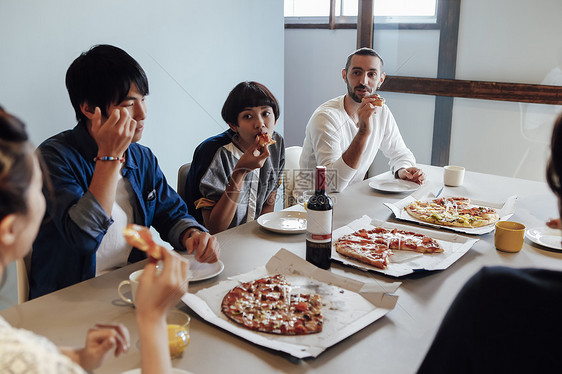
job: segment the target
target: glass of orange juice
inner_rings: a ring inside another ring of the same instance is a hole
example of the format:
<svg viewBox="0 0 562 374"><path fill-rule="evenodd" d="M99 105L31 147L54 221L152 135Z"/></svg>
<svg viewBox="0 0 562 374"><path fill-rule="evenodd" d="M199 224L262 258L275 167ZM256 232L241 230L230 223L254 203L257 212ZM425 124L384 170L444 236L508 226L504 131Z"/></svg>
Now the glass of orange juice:
<svg viewBox="0 0 562 374"><path fill-rule="evenodd" d="M179 310L173 309L168 312L166 317L168 333L168 338L170 354L172 358L180 357L185 349L186 349L190 341L189 327L190 321L190 316Z"/></svg>

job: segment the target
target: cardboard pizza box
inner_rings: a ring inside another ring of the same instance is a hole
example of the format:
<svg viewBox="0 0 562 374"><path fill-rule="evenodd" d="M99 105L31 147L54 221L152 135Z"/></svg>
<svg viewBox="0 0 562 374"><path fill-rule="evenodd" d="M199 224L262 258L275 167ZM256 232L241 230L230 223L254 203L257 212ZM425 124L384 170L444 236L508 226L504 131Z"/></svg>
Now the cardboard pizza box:
<svg viewBox="0 0 562 374"><path fill-rule="evenodd" d="M194 294L186 293L181 300L203 319L212 324L258 345L287 353L297 358L316 357L331 346L352 335L382 317L396 306L398 296L392 294L400 287L400 282L387 283L379 282L366 283L317 268L300 257L285 249L280 249L265 265L247 273L222 281L214 286L201 290ZM286 336L252 331L228 319L221 311L221 302L226 293L241 283L276 274L283 274L293 286L292 292L309 293L313 292L321 295L323 304L323 331L315 334L291 336Z"/></svg>
<svg viewBox="0 0 562 374"><path fill-rule="evenodd" d="M491 224L483 227L471 228L448 226L434 224L420 220L411 216L404 208L416 200L425 201L434 199L436 197L428 185L403 199L394 203L384 203L384 205L392 211L397 219L418 223L418 224L440 229L449 230L475 235L482 235L494 231L496 224ZM493 202L480 200L471 198L471 205L475 205L497 209L500 220L508 220L514 214L517 197L518 196L514 195L509 197L503 202ZM442 195L439 197L452 197L448 195Z"/></svg>
<svg viewBox="0 0 562 374"><path fill-rule="evenodd" d="M394 251L390 258L390 263L386 269L382 269L356 260L342 255L336 252L334 244L332 247L332 259L349 266L351 266L362 270L373 271L387 275L397 277L404 276L415 272L424 271L444 270L464 255L478 240L478 239L452 233L433 230L426 228L383 221L372 219L368 216L364 216L354 221L333 231L333 244L342 236L350 234L361 229L371 229L375 227L382 227L390 230L395 229L409 231L419 233L436 239L444 251L440 253L425 254L411 251Z"/></svg>

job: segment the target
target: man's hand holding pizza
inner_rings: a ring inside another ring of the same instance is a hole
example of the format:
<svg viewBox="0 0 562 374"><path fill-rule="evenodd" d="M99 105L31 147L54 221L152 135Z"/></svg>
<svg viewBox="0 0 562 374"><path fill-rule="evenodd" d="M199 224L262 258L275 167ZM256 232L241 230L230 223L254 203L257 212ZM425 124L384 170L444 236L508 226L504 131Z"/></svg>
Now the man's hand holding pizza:
<svg viewBox="0 0 562 374"><path fill-rule="evenodd" d="M358 120L359 133L361 133L367 137L371 134L373 125L373 121L372 117L376 112L376 106L372 105L373 99L369 99L362 100L362 102L357 112Z"/></svg>

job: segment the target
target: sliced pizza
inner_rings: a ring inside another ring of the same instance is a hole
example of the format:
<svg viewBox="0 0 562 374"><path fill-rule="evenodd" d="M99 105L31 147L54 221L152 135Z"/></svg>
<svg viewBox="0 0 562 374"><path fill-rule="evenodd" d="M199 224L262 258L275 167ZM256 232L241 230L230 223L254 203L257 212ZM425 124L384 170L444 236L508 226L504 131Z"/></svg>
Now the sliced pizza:
<svg viewBox="0 0 562 374"><path fill-rule="evenodd" d="M413 232L395 229L390 230L380 227L376 227L370 230L362 229L351 234L340 237L334 244L336 251L340 254L370 265L383 269L387 268L391 260L391 256L394 250L404 250L413 251L421 253L438 253L443 252L443 249L436 240L425 235Z"/></svg>
<svg viewBox="0 0 562 374"><path fill-rule="evenodd" d="M316 294L291 294L291 285L283 275L279 274L243 283L230 290L223 298L221 306L222 312L231 320L251 330L281 335L301 335L321 332L323 327L322 304L320 296Z"/></svg>

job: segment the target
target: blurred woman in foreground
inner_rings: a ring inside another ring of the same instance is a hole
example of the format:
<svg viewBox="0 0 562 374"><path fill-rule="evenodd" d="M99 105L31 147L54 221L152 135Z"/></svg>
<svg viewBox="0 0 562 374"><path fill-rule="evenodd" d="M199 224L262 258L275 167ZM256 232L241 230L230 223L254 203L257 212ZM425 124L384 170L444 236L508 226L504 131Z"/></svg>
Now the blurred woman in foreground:
<svg viewBox="0 0 562 374"><path fill-rule="evenodd" d="M0 275L2 279L8 264L25 256L31 248L45 212L45 199L42 191L43 183L41 166L27 135L23 122L7 113L0 107ZM82 373L98 368L112 351L117 356L128 351L130 346L129 333L123 325L99 324L88 331L84 348L58 348L50 341L29 331L12 327L0 316L0 372L25 373L29 372L48 373ZM180 297L187 291L187 279L188 263L179 256L163 251L164 268L161 275L156 276L156 262L149 261L141 278L136 298L136 313L141 343L142 373L171 373L171 365L168 347L166 311L178 302Z"/></svg>

